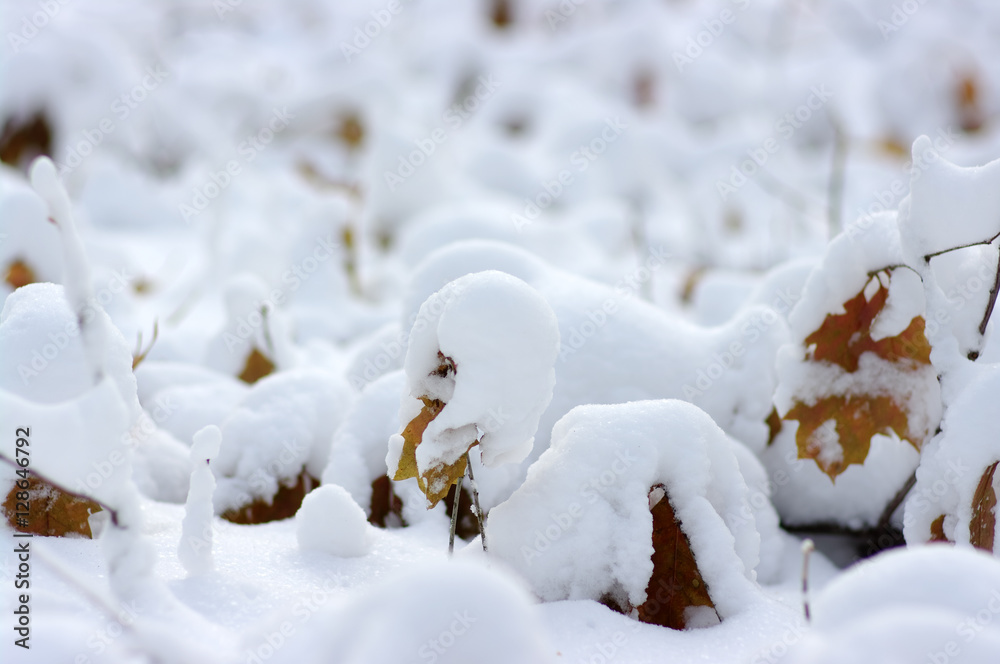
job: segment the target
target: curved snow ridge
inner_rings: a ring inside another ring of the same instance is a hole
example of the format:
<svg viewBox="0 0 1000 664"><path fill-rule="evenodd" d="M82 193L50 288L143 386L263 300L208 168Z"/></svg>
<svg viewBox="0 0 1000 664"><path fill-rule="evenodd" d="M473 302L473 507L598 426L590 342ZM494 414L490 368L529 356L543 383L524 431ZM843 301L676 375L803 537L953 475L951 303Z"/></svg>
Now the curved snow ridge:
<svg viewBox="0 0 1000 664"><path fill-rule="evenodd" d="M538 422L552 396L555 379L554 367L559 349L559 333L555 315L543 297L525 282L500 271L472 273L450 282L424 302L413 325L404 365L409 389L400 407L400 422L409 422L420 410L422 397L439 400L446 405L427 426L416 450L416 463L421 473L440 464L455 463L477 439L484 465L491 466L522 461L531 451ZM395 435L391 442L387 464L394 473L402 450L402 435Z"/></svg>
<svg viewBox="0 0 1000 664"><path fill-rule="evenodd" d="M428 256L413 274L404 302L404 325L419 319L418 305L449 282L468 273L489 269L503 271L530 284L546 299L558 318L562 346L556 366L556 386L551 405L541 419L536 450L528 460L533 461L547 446L550 427L573 407L590 403L618 403L632 400L672 398L688 400L708 412L723 429L758 452L769 436L764 422L771 410L770 395L775 384L774 356L789 334L783 317L764 305L748 307L723 327L707 328L687 323L642 300L625 280L613 287L552 267L524 249L500 242L479 240L457 242ZM655 270L666 264L667 254L652 252L643 269Z"/></svg>
<svg viewBox="0 0 1000 664"><path fill-rule="evenodd" d="M732 518L744 513L750 494L729 439L707 414L691 404L674 399L576 407L560 420L554 428L551 446L529 470L527 479L509 500L491 510L487 524L491 552L523 575L543 600L600 599L608 593L636 607L646 601L646 589L653 571L652 517L648 497L651 487L663 484L721 618L734 615L758 601L760 594L754 582L761 542L754 518Z"/></svg>

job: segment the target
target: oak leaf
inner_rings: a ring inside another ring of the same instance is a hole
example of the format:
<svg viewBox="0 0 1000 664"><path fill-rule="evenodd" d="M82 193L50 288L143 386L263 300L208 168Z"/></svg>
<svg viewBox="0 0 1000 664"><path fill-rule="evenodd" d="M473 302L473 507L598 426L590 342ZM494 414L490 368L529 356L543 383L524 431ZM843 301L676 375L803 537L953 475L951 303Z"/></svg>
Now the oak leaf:
<svg viewBox="0 0 1000 664"><path fill-rule="evenodd" d="M447 495L451 486L464 476L467 464L466 453L461 454L453 463L440 463L420 473L417 465L416 448L422 441L423 433L430 422L442 411L446 404L440 400L420 397L423 404L420 413L409 422L402 432L404 444L393 480L400 481L413 477L417 479L418 485L429 501L429 507L433 507ZM479 442L472 441L466 451Z"/></svg>
<svg viewBox="0 0 1000 664"><path fill-rule="evenodd" d="M872 437L877 434L886 434L891 430L901 439L906 440L919 450L921 440L910 434L907 416L901 407L889 396L864 395L856 396L833 395L819 400L811 406L799 401L785 415L785 420L798 420L799 426L795 436L800 458L813 458L822 471L834 479L851 464L863 464L868 454ZM842 454L833 457L829 455L830 441L823 438L830 435L823 426L832 419Z"/></svg>
<svg viewBox="0 0 1000 664"><path fill-rule="evenodd" d="M664 485L660 484L651 488L649 494L653 525L652 537L653 549L653 570L646 589L646 601L637 608L639 621L682 630L687 626L689 610L694 607L706 607L715 610L708 588L700 572L695 556L675 514Z"/></svg>
<svg viewBox="0 0 1000 664"><path fill-rule="evenodd" d="M994 487L994 475L999 462L995 462L985 469L972 499L972 516L970 522L970 543L975 547L984 551L993 552L995 535L997 496Z"/></svg>
<svg viewBox="0 0 1000 664"><path fill-rule="evenodd" d="M947 536L944 532L944 523L945 515L941 514L930 524L930 537L929 542L950 542Z"/></svg>
<svg viewBox="0 0 1000 664"><path fill-rule="evenodd" d="M821 326L806 338L807 358L814 361L826 361L838 365L851 374L858 370L860 356L866 352L873 352L879 357L890 362L912 361L921 364L930 364L930 345L924 333L925 322L922 316L914 317L907 328L898 335L874 341L871 336L871 325L885 306L888 296L888 289L879 281L879 287L869 300L865 296L865 289L843 304L845 312L841 314L828 314Z"/></svg>
<svg viewBox="0 0 1000 664"><path fill-rule="evenodd" d="M3 503L3 512L9 525L18 532L60 537L77 535L92 538L89 520L91 514L101 511L100 505L89 499L62 491L50 483L29 473L27 480L27 488L13 487ZM21 500L26 493L28 500Z"/></svg>

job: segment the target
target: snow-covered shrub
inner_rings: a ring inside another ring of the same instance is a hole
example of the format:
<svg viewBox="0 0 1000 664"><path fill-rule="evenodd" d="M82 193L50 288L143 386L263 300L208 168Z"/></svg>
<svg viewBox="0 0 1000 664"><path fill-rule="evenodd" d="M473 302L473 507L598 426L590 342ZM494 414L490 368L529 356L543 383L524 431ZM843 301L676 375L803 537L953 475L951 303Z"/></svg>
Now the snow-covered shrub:
<svg viewBox="0 0 1000 664"><path fill-rule="evenodd" d="M531 452L539 420L551 398L555 375L554 366L559 348L559 334L554 314L544 299L523 281L501 272L491 271L468 275L451 282L424 302L414 323L405 360L407 390L400 408L400 422L408 422L402 432L391 437L386 462L395 481L415 477L433 507L466 471L466 452L478 445L483 464L488 467L520 462Z"/></svg>
<svg viewBox="0 0 1000 664"><path fill-rule="evenodd" d="M606 601L627 613L636 609L641 620L678 627L704 625L738 614L756 601L755 581L761 543L756 516L740 518L751 498L730 440L705 413L689 403L673 400L576 407L561 419L553 430L552 444L529 471L527 481L505 502L492 509L487 527L492 553L523 575L542 600L589 599ZM777 537L773 512L761 517L767 538Z"/></svg>

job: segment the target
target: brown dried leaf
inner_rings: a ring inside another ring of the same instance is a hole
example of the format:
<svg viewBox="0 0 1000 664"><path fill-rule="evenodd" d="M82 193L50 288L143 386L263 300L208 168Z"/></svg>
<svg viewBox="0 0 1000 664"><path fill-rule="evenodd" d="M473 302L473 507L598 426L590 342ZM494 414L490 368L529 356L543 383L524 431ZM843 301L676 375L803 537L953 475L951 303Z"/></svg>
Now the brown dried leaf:
<svg viewBox="0 0 1000 664"><path fill-rule="evenodd" d="M834 395L818 400L813 406L797 401L785 416L784 420L797 420L799 425L796 437L799 458L814 459L819 467L833 479L852 464L863 464L868 454L872 437L877 434L887 434L891 429L901 439L908 440L918 451L922 441L909 433L907 414L890 396L874 395L854 396ZM814 435L820 427L830 420L835 420L835 428L842 451L842 458L836 461L823 458L822 453L825 447Z"/></svg>
<svg viewBox="0 0 1000 664"><path fill-rule="evenodd" d="M16 289L37 282L37 278L34 272L24 260L19 258L12 261L7 270L5 277L5 281L12 289Z"/></svg>
<svg viewBox="0 0 1000 664"><path fill-rule="evenodd" d="M29 473L27 489L20 489L15 485L8 494L3 504L4 515L9 525L18 532L49 536L62 537L70 535L80 535L91 539L92 535L88 519L91 514L101 511L101 507L94 501L66 493L47 482ZM23 500L18 500L18 493L27 491L28 496L27 511Z"/></svg>
<svg viewBox="0 0 1000 664"><path fill-rule="evenodd" d="M930 530L930 542L950 542L944 532L943 527L945 515L941 514L931 523Z"/></svg>
<svg viewBox="0 0 1000 664"><path fill-rule="evenodd" d="M662 490L662 497L650 507L653 518L653 571L646 589L646 601L637 608L639 621L683 630L686 626L685 612L689 607L700 606L714 608L707 586L702 577L688 539L675 515L665 487L661 484L650 488L650 501L654 502Z"/></svg>
<svg viewBox="0 0 1000 664"><path fill-rule="evenodd" d="M238 378L246 383L251 384L272 373L276 367L274 363L257 348L255 346L248 356L243 370Z"/></svg>
<svg viewBox="0 0 1000 664"><path fill-rule="evenodd" d="M241 507L228 510L221 515L222 518L233 523L246 525L263 523L285 519L293 517L301 506L302 501L307 493L321 483L304 469L297 478L294 484L279 483L279 489L270 501L259 499Z"/></svg>
<svg viewBox="0 0 1000 664"><path fill-rule="evenodd" d="M45 112L37 111L30 116L22 119L9 117L4 124L0 139L0 161L16 167L27 164L36 157L42 155L52 156L53 133Z"/></svg>
<svg viewBox="0 0 1000 664"><path fill-rule="evenodd" d="M828 314L820 328L809 335L805 340L808 351L807 358L814 361L827 361L838 365L850 373L857 371L860 357L864 352L872 352L881 358L891 362L914 362L920 364L930 364L930 345L924 334L924 319L919 316L913 318L909 326L901 334L876 341L871 338L871 325L885 305L889 290L879 282L879 287L870 300L865 299L864 289L853 298L844 303L845 314Z"/></svg>
<svg viewBox="0 0 1000 664"><path fill-rule="evenodd" d="M448 494L451 486L465 475L467 460L464 453L452 464L440 464L429 469L421 475L418 470L416 458L416 448L422 441L423 434L427 426L443 409L446 404L439 400L420 397L423 404L421 411L404 429L402 433L404 443L394 480L398 482L415 476L419 487L430 503L429 507L433 507ZM479 442L473 441L467 450Z"/></svg>
<svg viewBox="0 0 1000 664"><path fill-rule="evenodd" d="M402 526L407 525L402 515L403 502L395 492L391 481L387 475L381 475L371 483L372 491L368 521L373 525L384 528Z"/></svg>
<svg viewBox="0 0 1000 664"><path fill-rule="evenodd" d="M995 462L985 469L973 497L972 504L972 517L970 521L970 542L974 547L993 553L995 535L997 498L993 483L994 475L999 462Z"/></svg>

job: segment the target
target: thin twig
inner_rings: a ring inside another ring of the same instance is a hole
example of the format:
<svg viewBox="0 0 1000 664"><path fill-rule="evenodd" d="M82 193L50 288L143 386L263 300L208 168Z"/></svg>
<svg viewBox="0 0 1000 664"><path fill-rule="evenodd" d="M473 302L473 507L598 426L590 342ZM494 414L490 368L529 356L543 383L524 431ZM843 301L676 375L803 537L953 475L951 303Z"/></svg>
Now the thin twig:
<svg viewBox="0 0 1000 664"><path fill-rule="evenodd" d="M88 500L94 502L109 514L112 524L119 528L118 516L116 511L93 497L75 492L52 480L34 469L27 472L40 480L48 483L67 495L83 500ZM13 460L1 453L0 454L0 460L18 469L23 468Z"/></svg>
<svg viewBox="0 0 1000 664"><path fill-rule="evenodd" d="M828 220L831 238L842 228L842 204L843 198L847 155L849 144L838 119L832 119L831 122L835 135L830 178L828 190Z"/></svg>
<svg viewBox="0 0 1000 664"><path fill-rule="evenodd" d="M994 283L991 289L988 303L982 320L979 327L980 336L984 335L995 305L998 293L1000 289L1000 251L998 251L998 263Z"/></svg>
<svg viewBox="0 0 1000 664"><path fill-rule="evenodd" d="M929 262L932 258L947 253L976 246L988 245L1000 238L1000 232L988 239L941 250L924 255L925 262Z"/></svg>
<svg viewBox="0 0 1000 664"><path fill-rule="evenodd" d="M467 464L467 470L470 482L470 488L472 493L475 510L480 530L483 551L488 553L487 539L485 528L485 517L481 508L478 494L478 490L473 473L471 459L467 450L466 454Z"/></svg>
<svg viewBox="0 0 1000 664"><path fill-rule="evenodd" d="M916 482L916 471L914 471L900 489L893 497L886 506L881 514L876 529L883 529L888 526L892 516L906 497Z"/></svg>
<svg viewBox="0 0 1000 664"><path fill-rule="evenodd" d="M455 485L455 498L452 504L452 511L449 538L449 555L454 555L454 545L457 527L462 487L464 475L459 477Z"/></svg>
<svg viewBox="0 0 1000 664"><path fill-rule="evenodd" d="M807 539L802 542L801 550L803 558L802 567L802 588L804 615L806 622L811 622L811 616L808 592L808 577L809 561L811 553L815 550L815 545L812 539Z"/></svg>

